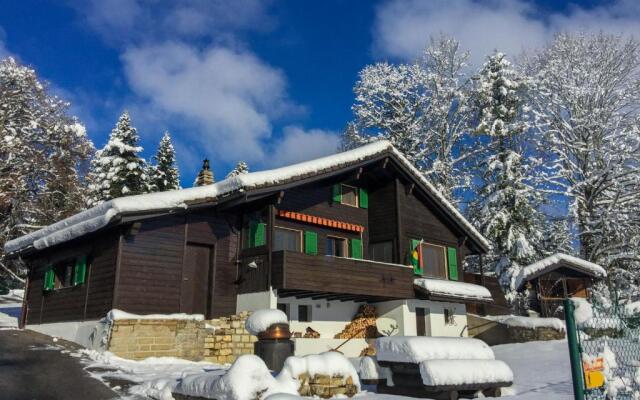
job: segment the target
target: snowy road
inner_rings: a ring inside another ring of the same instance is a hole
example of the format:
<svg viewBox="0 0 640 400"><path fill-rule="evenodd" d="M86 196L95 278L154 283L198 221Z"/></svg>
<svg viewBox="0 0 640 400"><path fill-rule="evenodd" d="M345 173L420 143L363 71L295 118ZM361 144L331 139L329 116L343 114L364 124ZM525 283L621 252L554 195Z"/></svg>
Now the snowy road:
<svg viewBox="0 0 640 400"><path fill-rule="evenodd" d="M99 381L91 378L82 365L75 357L71 356L71 351L75 350L75 346L64 345L60 342L54 343L52 338L29 331L23 331L2 329L0 333L0 398L10 400L52 400L56 399L75 400L102 400L118 398L117 394L112 391Z"/></svg>

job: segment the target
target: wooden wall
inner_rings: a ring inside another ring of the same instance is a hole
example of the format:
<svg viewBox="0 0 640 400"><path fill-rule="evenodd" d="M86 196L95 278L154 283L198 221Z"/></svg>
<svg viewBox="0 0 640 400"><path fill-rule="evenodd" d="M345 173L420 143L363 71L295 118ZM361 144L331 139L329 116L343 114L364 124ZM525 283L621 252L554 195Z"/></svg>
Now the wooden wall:
<svg viewBox="0 0 640 400"><path fill-rule="evenodd" d="M36 324L54 322L98 319L104 317L108 311L112 308L112 304L118 241L118 234L114 230L96 235L91 235L81 242L75 241L42 253L35 258L26 260L30 267L27 295L25 320L26 324ZM55 290L44 293L43 288L43 280L45 271L48 266L69 258L88 254L86 280L84 284Z"/></svg>

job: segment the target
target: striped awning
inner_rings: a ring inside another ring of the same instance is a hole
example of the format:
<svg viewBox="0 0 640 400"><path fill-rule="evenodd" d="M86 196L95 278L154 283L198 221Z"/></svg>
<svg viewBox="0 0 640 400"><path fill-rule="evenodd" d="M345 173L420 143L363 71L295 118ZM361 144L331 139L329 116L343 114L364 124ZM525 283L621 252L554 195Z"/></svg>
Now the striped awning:
<svg viewBox="0 0 640 400"><path fill-rule="evenodd" d="M361 233L365 230L364 226L320 217L310 215L291 211L278 210L277 215L279 217L303 222L311 224L329 227L349 231Z"/></svg>

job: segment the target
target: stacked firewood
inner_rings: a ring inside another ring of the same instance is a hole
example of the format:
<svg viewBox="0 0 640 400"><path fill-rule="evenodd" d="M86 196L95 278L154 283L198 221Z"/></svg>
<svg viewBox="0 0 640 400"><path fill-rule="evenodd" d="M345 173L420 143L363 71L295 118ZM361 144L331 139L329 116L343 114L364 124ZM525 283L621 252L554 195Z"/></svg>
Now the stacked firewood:
<svg viewBox="0 0 640 400"><path fill-rule="evenodd" d="M360 307L357 313L349 324L339 333L334 337L338 339L363 338L376 338L382 336L377 332L376 322L377 316L376 307L366 304L361 306Z"/></svg>
<svg viewBox="0 0 640 400"><path fill-rule="evenodd" d="M316 331L310 327L308 327L307 326L306 331L303 337L306 338L320 338L320 333Z"/></svg>

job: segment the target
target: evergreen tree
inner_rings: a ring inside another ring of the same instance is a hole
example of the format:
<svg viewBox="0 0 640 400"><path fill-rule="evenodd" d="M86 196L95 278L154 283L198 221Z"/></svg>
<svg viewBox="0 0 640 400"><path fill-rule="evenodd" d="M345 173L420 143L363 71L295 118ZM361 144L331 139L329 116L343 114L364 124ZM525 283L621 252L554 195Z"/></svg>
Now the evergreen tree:
<svg viewBox="0 0 640 400"><path fill-rule="evenodd" d="M575 255L576 251L573 242L569 225L567 220L563 218L558 218L556 219L551 219L547 221L548 227L544 231L544 237L542 241L541 252L541 256L548 256L557 253L563 253L571 255Z"/></svg>
<svg viewBox="0 0 640 400"><path fill-rule="evenodd" d="M239 175L248 173L249 172L249 168L246 162L244 161L238 161L234 169L233 169L227 174L226 179Z"/></svg>
<svg viewBox="0 0 640 400"><path fill-rule="evenodd" d="M83 178L88 161L93 151L93 145L86 135L85 129L76 118L68 114L69 104L50 94L47 83L41 81L34 70L21 65L11 58L0 61L0 257L5 242L80 211L83 207L85 192ZM5 275L16 279L23 271L14 264L8 264L0 258L0 288Z"/></svg>
<svg viewBox="0 0 640 400"><path fill-rule="evenodd" d="M479 121L476 133L487 137L486 152L480 164L482 173L483 183L473 208L473 220L487 238L493 242L493 252L488 258L493 263L501 284L510 299L513 300L514 290L514 281L521 267L535 260L537 241L542 238L537 226L538 214L534 206L537 196L534 190L526 181L527 175L524 152L522 146L522 137L529 127L524 115L524 80L511 66L502 53L496 53L490 56L476 78L476 88L474 92L474 100L477 108Z"/></svg>
<svg viewBox="0 0 640 400"><path fill-rule="evenodd" d="M160 142L156 155L154 157L155 165L150 166L150 178L151 191L159 191L176 190L180 188L180 181L175 152L169 132L166 130Z"/></svg>
<svg viewBox="0 0 640 400"><path fill-rule="evenodd" d="M130 116L126 110L120 117L115 127L111 132L109 140L105 147L99 151L93 161L90 176L91 204L94 205L114 198L144 193L148 192L148 182L146 161L138 154L143 150L138 144L139 139L136 128L131 125Z"/></svg>

